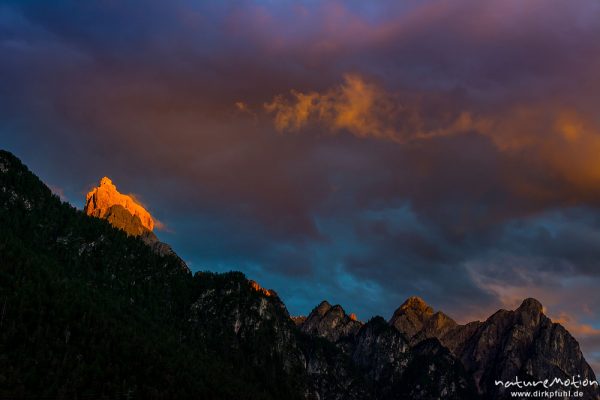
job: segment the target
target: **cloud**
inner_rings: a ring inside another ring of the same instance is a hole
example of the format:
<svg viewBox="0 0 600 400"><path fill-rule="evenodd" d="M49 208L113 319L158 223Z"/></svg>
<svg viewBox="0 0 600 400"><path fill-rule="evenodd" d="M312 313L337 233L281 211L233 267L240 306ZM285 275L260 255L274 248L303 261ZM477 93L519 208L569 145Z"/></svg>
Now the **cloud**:
<svg viewBox="0 0 600 400"><path fill-rule="evenodd" d="M600 172L596 155L600 150L600 122L594 117L574 108L566 108L555 100L542 99L522 104L507 104L488 110L478 110L478 103L472 102L457 107L452 105L453 93L437 93L433 95L419 92L405 95L390 92L358 75L345 75L343 84L321 92L303 92L292 90L289 97L279 95L264 105L266 112L273 115L275 128L281 132L312 132L349 133L357 137L391 141L400 146L421 141L454 137L456 142L464 141L467 135L477 135L489 141L505 161L528 171L529 176L508 178L503 183L515 198L523 198L529 205L538 204L538 210L548 205L600 204ZM552 175L551 183L545 179ZM426 144L432 148L436 144Z"/></svg>
<svg viewBox="0 0 600 400"><path fill-rule="evenodd" d="M477 124L468 113L459 113L438 127L430 126L424 121L426 115L417 105L403 102L398 94L390 93L374 83L367 82L361 75L346 74L341 85L323 92L309 92L305 93L295 90L290 90L291 98L279 95L263 106L267 112L274 115L274 125L278 131L298 131L313 123L317 123L333 133L348 132L360 138L371 138L389 140L399 143L403 143L410 140L424 139L467 132L476 128ZM434 121L439 116L432 116Z"/></svg>
<svg viewBox="0 0 600 400"><path fill-rule="evenodd" d="M401 108L394 103L392 97L373 84L368 83L359 76L355 75L344 75L344 84L323 93L311 92L305 94L295 90L291 90L292 102L280 95L275 97L271 103L264 104L267 112L275 114L275 126L279 131L290 130L298 130L312 121L318 121L333 131L346 130L359 137L371 137L393 139L397 136L389 124L389 119L401 112Z"/></svg>

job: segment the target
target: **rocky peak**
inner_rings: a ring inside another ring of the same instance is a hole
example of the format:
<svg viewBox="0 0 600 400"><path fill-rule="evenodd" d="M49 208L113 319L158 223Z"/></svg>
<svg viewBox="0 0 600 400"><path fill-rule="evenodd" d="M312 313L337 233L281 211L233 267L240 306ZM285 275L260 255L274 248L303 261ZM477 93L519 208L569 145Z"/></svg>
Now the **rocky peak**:
<svg viewBox="0 0 600 400"><path fill-rule="evenodd" d="M331 304L325 300L323 300L313 311L314 313L315 311L318 315L323 316L332 308Z"/></svg>
<svg viewBox="0 0 600 400"><path fill-rule="evenodd" d="M111 179L105 176L100 181L100 187L107 186L112 186L116 191L116 187L113 183Z"/></svg>
<svg viewBox="0 0 600 400"><path fill-rule="evenodd" d="M434 313L433 308L428 305L424 300L416 296L412 296L407 299L394 313L389 323L406 336L410 341L426 328L437 332L428 332L427 337L431 337L438 333L437 330L447 329L456 324L453 320L441 312Z"/></svg>
<svg viewBox="0 0 600 400"><path fill-rule="evenodd" d="M306 333L322 337L334 342L341 338L357 332L362 325L360 322L350 317L340 305L332 305L326 301L322 301L318 306L314 308L307 318L300 325L300 329Z"/></svg>
<svg viewBox="0 0 600 400"><path fill-rule="evenodd" d="M566 379L572 376L579 376L595 381L595 375L585 360L575 339L560 325L552 322L544 313L543 305L536 299L527 297L515 311L499 310L483 322L476 321L461 326L441 312L435 312L421 299L413 297L408 299L394 314L389 323L406 336L413 348L417 347L429 339L437 339L460 360L468 374L472 376L480 394L488 398L504 398L506 393L494 384L495 379L508 380L513 379L517 376L523 379L542 380L556 378ZM594 392L584 390L586 398L598 398Z"/></svg>
<svg viewBox="0 0 600 400"><path fill-rule="evenodd" d="M154 220L148 211L131 196L122 194L118 191L111 179L105 176L100 181L99 186L94 188L87 194L84 211L87 215L107 220L113 226L124 231L129 235L139 237L157 254L162 256L171 255L176 257L183 269L189 271L189 269L185 263L173 250L169 245L160 241L152 231L155 224ZM272 295L274 292L260 288L264 294Z"/></svg>
<svg viewBox="0 0 600 400"><path fill-rule="evenodd" d="M541 303L537 300L533 298L528 298L524 300L518 309L519 310L526 311L535 314L541 314L543 311L543 307Z"/></svg>
<svg viewBox="0 0 600 400"><path fill-rule="evenodd" d="M152 232L154 226L154 221L149 212L132 197L128 195L121 194L109 177L103 177L100 181L99 186L92 189L86 196L86 203L84 209L87 215L101 218L105 218L111 211L114 206L119 206L123 208L133 216L138 218L142 227ZM116 226L125 230L126 226Z"/></svg>
<svg viewBox="0 0 600 400"><path fill-rule="evenodd" d="M454 352L461 360L467 370L472 374L481 393L493 397L502 397L505 393L493 383L495 379L508 380L517 376L534 380L559 378L564 379L574 376L595 380L595 375L583 357L577 342L561 325L552 322L543 312L542 303L529 297L514 311L500 310L478 326L462 345L456 347ZM584 390L586 398L598 398L596 394Z"/></svg>
<svg viewBox="0 0 600 400"><path fill-rule="evenodd" d="M540 320L543 315L543 307L541 303L537 300L532 298L526 298L515 312L519 317L521 323L525 325L529 325L534 326L538 324Z"/></svg>
<svg viewBox="0 0 600 400"><path fill-rule="evenodd" d="M411 296L400 306L400 310L406 312L412 311L415 312L426 315L430 315L433 314L433 309L421 298L417 296Z"/></svg>

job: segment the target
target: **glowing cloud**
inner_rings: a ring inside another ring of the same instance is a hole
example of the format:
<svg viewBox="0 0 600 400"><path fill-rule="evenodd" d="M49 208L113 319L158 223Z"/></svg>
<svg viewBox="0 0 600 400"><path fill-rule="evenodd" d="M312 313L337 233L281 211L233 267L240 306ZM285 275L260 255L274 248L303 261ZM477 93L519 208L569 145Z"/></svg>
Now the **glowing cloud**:
<svg viewBox="0 0 600 400"><path fill-rule="evenodd" d="M402 111L401 106L395 101L391 95L375 85L367 82L358 75L345 75L343 84L323 93L313 92L303 93L295 90L291 91L292 100L280 95L275 97L272 102L265 104L267 112L275 114L275 127L280 131L293 131L301 129L312 121L324 124L332 131L346 130L359 137L372 137L396 140L399 134L393 129L394 117Z"/></svg>
<svg viewBox="0 0 600 400"><path fill-rule="evenodd" d="M398 94L388 91L377 85L367 81L359 75L346 74L342 84L321 93L312 91L307 93L291 90L291 98L280 95L276 96L273 101L264 105L266 111L274 115L274 123L277 131L298 131L311 123L321 124L334 133L345 131L361 138L372 138L389 140L401 143L413 140L426 139L468 131L486 125L484 121L475 120L469 113L463 112L453 113L450 117L446 116L433 115L430 121L425 119L423 110L416 104L409 102L403 102Z"/></svg>

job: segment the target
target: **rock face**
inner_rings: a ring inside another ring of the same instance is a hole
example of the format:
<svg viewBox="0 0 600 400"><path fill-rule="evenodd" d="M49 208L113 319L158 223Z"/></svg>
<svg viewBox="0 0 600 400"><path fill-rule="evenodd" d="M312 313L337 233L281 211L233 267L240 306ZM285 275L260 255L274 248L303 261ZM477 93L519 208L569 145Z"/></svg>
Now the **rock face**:
<svg viewBox="0 0 600 400"><path fill-rule="evenodd" d="M363 325L352 339L347 347L353 361L368 380L373 382L376 389L377 398L393 398L393 393L397 391L402 381L402 376L410 361L411 356L410 347L404 336L394 329L388 326L382 317L375 317Z"/></svg>
<svg viewBox="0 0 600 400"><path fill-rule="evenodd" d="M301 325L301 330L306 333L315 336L322 337L334 342L343 337L354 334L359 330L362 325L360 322L345 313L344 309L339 305L331 306L327 301L323 301L313 310Z"/></svg>
<svg viewBox="0 0 600 400"><path fill-rule="evenodd" d="M406 383L403 389L403 396L398 398L414 399L418 398L441 399L459 399L464 400L481 398L477 392L471 376L457 358L435 338L423 340L411 349L412 359L403 375L403 379Z"/></svg>
<svg viewBox="0 0 600 400"><path fill-rule="evenodd" d="M293 322L296 326L300 326L306 319L306 316L292 316L290 317Z"/></svg>
<svg viewBox="0 0 600 400"><path fill-rule="evenodd" d="M442 312L436 312L419 297L414 296L407 299L395 312L389 322L393 326L405 335L412 344L415 344L426 338L435 337L439 339L451 330L457 326L456 322Z"/></svg>
<svg viewBox="0 0 600 400"><path fill-rule="evenodd" d="M150 230L143 225L139 217L130 213L126 208L117 204L110 207L103 213L96 213L100 215L94 215L95 213L91 213L87 215L95 216L106 219L112 225L121 229L131 236L141 236L145 234L149 234L154 235L151 230Z"/></svg>
<svg viewBox="0 0 600 400"><path fill-rule="evenodd" d="M116 187L108 177L103 177L98 187L92 189L86 196L86 203L84 209L87 215L108 219L111 215L114 221L122 224L121 228L128 231L129 226L133 225L137 222L136 217L143 228L152 231L154 227L154 221L149 212L146 210L130 196L119 193ZM131 233L136 236L142 233L135 234L139 231L139 227L134 227ZM126 210L133 218L124 218L125 216L122 209ZM114 206L120 206L118 210L113 209Z"/></svg>

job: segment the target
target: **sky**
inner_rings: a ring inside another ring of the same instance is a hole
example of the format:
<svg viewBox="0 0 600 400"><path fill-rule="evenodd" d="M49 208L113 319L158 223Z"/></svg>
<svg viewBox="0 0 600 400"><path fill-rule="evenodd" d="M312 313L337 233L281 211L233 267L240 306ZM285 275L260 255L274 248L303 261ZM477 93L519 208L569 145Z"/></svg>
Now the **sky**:
<svg viewBox="0 0 600 400"><path fill-rule="evenodd" d="M239 271L280 294L292 315L306 314L324 298L367 320L376 314L388 318L408 296L417 295L460 322L485 318L499 308L515 309L526 296L540 299L550 317L564 324L581 344L589 363L600 372L600 92L600 3L595 0L521 0L317 1L188 1L22 1L0 0L0 147L13 152L65 200L82 209L87 191L108 175L122 192L134 194L161 224L157 235L172 246L194 271Z"/></svg>

